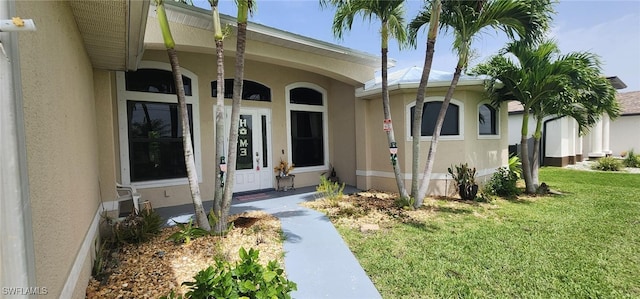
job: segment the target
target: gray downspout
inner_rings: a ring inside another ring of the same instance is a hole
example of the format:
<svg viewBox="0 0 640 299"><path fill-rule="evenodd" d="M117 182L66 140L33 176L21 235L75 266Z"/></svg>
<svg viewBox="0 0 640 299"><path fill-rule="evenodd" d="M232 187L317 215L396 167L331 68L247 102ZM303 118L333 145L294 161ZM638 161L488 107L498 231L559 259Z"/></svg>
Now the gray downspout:
<svg viewBox="0 0 640 299"><path fill-rule="evenodd" d="M36 287L34 241L33 241L31 212L28 188L28 180L22 95L21 79L18 50L18 33L0 32L0 43L4 51L0 50L0 141L0 193L2 197L0 201L0 235L3 239L0 243L0 298L12 292L18 294L26 292L28 287ZM9 19L16 14L15 0L0 1L0 19ZM40 290L40 294L47 293L45 289Z"/></svg>

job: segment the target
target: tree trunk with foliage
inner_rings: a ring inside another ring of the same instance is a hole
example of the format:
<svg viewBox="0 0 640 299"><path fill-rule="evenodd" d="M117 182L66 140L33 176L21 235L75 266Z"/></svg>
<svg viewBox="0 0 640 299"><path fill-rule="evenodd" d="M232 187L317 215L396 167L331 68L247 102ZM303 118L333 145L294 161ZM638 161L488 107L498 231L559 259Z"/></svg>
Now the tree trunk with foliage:
<svg viewBox="0 0 640 299"><path fill-rule="evenodd" d="M218 5L219 1L211 1L212 11L212 15L214 31L214 38L216 46L217 78L217 88L215 112L215 120L216 130L215 128L216 140L215 144L216 150L216 164L221 163L224 158L224 146L225 134L224 130L225 124L224 101L224 55L223 42L224 36L220 20ZM214 214L216 218L216 226L219 226L219 219L222 218L222 206L224 186L224 176L218 168L219 177L215 184L214 200L213 204ZM216 231L219 231L220 227L215 227Z"/></svg>
<svg viewBox="0 0 640 299"><path fill-rule="evenodd" d="M229 132L228 159L227 165L228 170L225 182L223 198L221 205L221 211L216 228L216 232L221 233L227 229L228 223L228 217L234 188L237 157L238 138L239 120L242 96L246 39L246 33L248 17L252 4L252 0L238 0L237 37L234 84L232 104L231 121Z"/></svg>
<svg viewBox="0 0 640 299"><path fill-rule="evenodd" d="M419 186L418 182L421 142L421 134L424 100L429 77L432 66L436 40L439 24L439 18L441 10L441 4L440 0L434 0L431 9L431 15L429 23L429 29L427 38L425 60L421 79L418 87L412 127L412 178L411 195L415 200L414 207L420 207L423 203L425 197L418 197Z"/></svg>
<svg viewBox="0 0 640 299"><path fill-rule="evenodd" d="M184 88L181 71L177 54L175 50L175 43L171 35L170 29L165 10L163 0L156 0L158 20L161 28L164 42L172 69L175 84L177 93L178 105L181 121L183 136L183 149L190 191L194 206L196 221L199 227L208 231L211 229L205 212L202 204L195 162L188 115Z"/></svg>

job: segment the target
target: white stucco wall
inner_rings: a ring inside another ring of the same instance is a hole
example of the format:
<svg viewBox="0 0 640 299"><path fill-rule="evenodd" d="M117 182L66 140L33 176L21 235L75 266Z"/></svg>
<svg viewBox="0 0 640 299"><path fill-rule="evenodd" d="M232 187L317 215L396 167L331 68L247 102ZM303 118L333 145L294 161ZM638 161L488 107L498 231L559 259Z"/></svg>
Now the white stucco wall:
<svg viewBox="0 0 640 299"><path fill-rule="evenodd" d="M611 122L610 127L610 148L612 152L612 155L617 156L621 154L621 152L631 150L629 149L634 149L636 153L640 153L640 115L629 115L625 116L621 116Z"/></svg>

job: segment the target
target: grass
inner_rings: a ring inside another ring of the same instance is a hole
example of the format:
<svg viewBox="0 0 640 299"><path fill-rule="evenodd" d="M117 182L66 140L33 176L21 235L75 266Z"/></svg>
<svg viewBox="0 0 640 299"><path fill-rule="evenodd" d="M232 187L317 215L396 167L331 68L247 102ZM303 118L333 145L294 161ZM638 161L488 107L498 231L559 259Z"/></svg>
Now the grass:
<svg viewBox="0 0 640 299"><path fill-rule="evenodd" d="M396 222L388 229L366 234L347 226L337 224L339 230L384 298L448 298L452 297L497 298L511 297L526 298L640 298L640 175L617 173L588 172L545 167L540 173L541 177L552 189L562 191L564 195L513 201L499 200L491 206L458 203L454 206L447 202L435 201L429 204L439 207L434 216L426 220L406 223Z"/></svg>

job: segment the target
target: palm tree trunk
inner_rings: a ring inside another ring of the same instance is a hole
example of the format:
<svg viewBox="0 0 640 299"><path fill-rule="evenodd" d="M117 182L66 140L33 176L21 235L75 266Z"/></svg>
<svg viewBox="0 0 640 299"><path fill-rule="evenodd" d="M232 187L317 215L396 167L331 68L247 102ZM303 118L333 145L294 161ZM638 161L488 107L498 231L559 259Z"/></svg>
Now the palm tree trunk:
<svg viewBox="0 0 640 299"><path fill-rule="evenodd" d="M158 18L162 32L163 37L169 58L177 91L178 105L181 117L181 121L183 136L183 147L189 186L194 206L196 221L199 227L208 231L211 229L205 212L203 207L200 193L191 137L184 87L177 53L174 48L175 44L171 34L163 2L162 0L156 1Z"/></svg>
<svg viewBox="0 0 640 299"><path fill-rule="evenodd" d="M224 144L225 134L224 130L225 124L224 101L224 65L223 42L222 40L216 40L217 70L217 95L215 115L216 121L216 163L227 162L223 161L224 157ZM214 214L219 220L222 214L222 206L224 186L224 173L220 172L219 177L220 181L215 183L214 206Z"/></svg>
<svg viewBox="0 0 640 299"><path fill-rule="evenodd" d="M221 233L227 229L227 224L235 179L237 156L238 133L243 81L244 67L244 60L246 41L246 30L247 24L246 20L242 23L239 18L237 26L237 35L236 58L234 84L231 120L231 125L229 133L228 160L227 167L228 169L221 208L221 213L216 228L216 232ZM239 16L240 14L241 6L239 3Z"/></svg>
<svg viewBox="0 0 640 299"><path fill-rule="evenodd" d="M412 128L412 176L411 195L415 200L415 207L420 207L423 202L423 198L417 198L419 189L418 176L420 159L421 129L424 100L434 54L435 45L439 23L439 17L441 8L441 4L440 0L434 0L432 6L431 19L429 25L429 30L427 39L425 59L423 70L416 97L416 102L413 119Z"/></svg>
<svg viewBox="0 0 640 299"><path fill-rule="evenodd" d="M531 165L532 183L536 192L539 185L539 176L540 156L540 152L542 123L542 118L537 118L536 125L536 129L534 135L534 144L533 155Z"/></svg>
<svg viewBox="0 0 640 299"><path fill-rule="evenodd" d="M530 194L535 193L535 188L533 184L531 166L529 155L527 136L528 134L529 108L525 105L523 115L521 135L521 154L522 172L526 187L525 188L525 192Z"/></svg>
<svg viewBox="0 0 640 299"><path fill-rule="evenodd" d="M417 198L420 198L420 204L426 195L430 182L430 177L432 173L438 144L441 131L449 104L451 100L456 87L460 78L464 63L463 59L460 59L457 65L450 85L438 115L435 126L428 154L427 161L424 171L422 180L416 199L416 208L419 207Z"/></svg>
<svg viewBox="0 0 640 299"><path fill-rule="evenodd" d="M391 115L389 98L388 85L388 73L387 66L388 48L384 47L382 49L382 89L383 97L382 95L384 119L391 120ZM409 196L406 190L404 182L404 178L401 171L399 163L398 164L397 160L392 162L393 169L399 193L402 198L408 198ZM392 144L396 144L393 126L392 124L391 129L387 131L387 137L390 147Z"/></svg>
<svg viewBox="0 0 640 299"><path fill-rule="evenodd" d="M223 36L218 8L218 1L212 2L212 14L214 30L214 37L216 45L217 77L217 88L215 117L216 123L216 144L216 163L221 163L224 158L224 142L225 136L224 127L225 123L224 102L224 65ZM217 219L216 224L217 226L222 214L222 207L224 184L224 176L222 172L220 172L219 182L215 181L214 203L213 205L214 213Z"/></svg>

